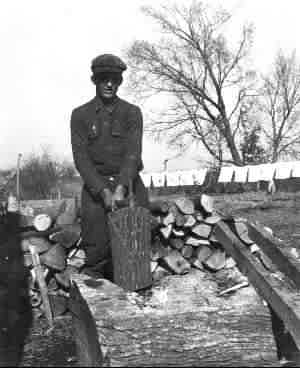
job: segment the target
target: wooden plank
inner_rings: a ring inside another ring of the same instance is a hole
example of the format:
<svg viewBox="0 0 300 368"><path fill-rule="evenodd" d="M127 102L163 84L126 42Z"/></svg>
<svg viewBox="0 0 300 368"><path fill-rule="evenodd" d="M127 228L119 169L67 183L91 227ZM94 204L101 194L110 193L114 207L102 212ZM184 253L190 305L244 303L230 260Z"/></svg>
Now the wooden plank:
<svg viewBox="0 0 300 368"><path fill-rule="evenodd" d="M273 273L267 272L259 262L255 258L247 248L222 220L214 227L214 234L223 245L225 249L236 261L239 266L239 268L249 279L249 280L258 291L259 293L271 306L284 323L287 329L293 337L298 348L300 348L300 295L299 291L294 289L288 284L286 279L282 280Z"/></svg>
<svg viewBox="0 0 300 368"><path fill-rule="evenodd" d="M291 254L289 254L288 250L283 248L281 242L270 234L269 232L258 225L248 224L249 234L250 238L254 240L258 244L263 252L267 255L280 271L287 275L299 288L300 286L300 262L293 258Z"/></svg>

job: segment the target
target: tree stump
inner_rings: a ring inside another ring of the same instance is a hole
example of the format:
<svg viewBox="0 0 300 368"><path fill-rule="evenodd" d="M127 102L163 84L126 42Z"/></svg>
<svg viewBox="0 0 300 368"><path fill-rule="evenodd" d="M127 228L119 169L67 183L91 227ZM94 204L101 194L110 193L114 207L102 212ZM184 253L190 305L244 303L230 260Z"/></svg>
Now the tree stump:
<svg viewBox="0 0 300 368"><path fill-rule="evenodd" d="M73 279L76 283L81 294L86 301L97 326L98 338L102 353L111 366L258 366L273 366L277 359L269 311L253 288L250 286L225 297L218 297L218 283L201 270L192 269L190 273L183 275L173 275L165 277L150 290L142 295L132 292L128 292L104 279L94 280L85 275L74 275Z"/></svg>

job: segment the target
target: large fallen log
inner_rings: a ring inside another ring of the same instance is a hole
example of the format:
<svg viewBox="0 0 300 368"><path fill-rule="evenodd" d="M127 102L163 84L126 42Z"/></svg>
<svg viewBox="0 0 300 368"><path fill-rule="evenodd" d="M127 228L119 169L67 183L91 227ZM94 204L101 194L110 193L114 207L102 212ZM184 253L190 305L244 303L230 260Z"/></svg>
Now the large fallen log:
<svg viewBox="0 0 300 368"><path fill-rule="evenodd" d="M243 288L225 298L219 297L217 284L212 280L205 277L203 272L193 269L188 275L167 276L144 296L127 292L106 280L102 279L94 280L85 275L74 275L74 279L94 318L97 328L98 340L103 355L108 361L109 366L232 366L266 366L276 362L276 350L272 332L269 311L252 287ZM83 334L78 328L75 332L76 341ZM87 356L87 362L80 361L81 365L87 366L91 360ZM82 345L87 352L86 341L82 341ZM78 351L79 356L83 357L82 351ZM96 345L97 341L92 342Z"/></svg>

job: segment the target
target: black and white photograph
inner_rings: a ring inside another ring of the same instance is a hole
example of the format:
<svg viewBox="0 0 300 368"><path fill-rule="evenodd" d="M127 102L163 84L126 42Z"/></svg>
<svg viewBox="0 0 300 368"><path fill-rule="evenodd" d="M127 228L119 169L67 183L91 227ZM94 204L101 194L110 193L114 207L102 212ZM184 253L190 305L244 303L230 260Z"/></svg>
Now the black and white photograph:
<svg viewBox="0 0 300 368"><path fill-rule="evenodd" d="M300 367L300 2L296 0L277 1L257 0L42 0L9 0L0 3L0 128L0 367Z"/></svg>

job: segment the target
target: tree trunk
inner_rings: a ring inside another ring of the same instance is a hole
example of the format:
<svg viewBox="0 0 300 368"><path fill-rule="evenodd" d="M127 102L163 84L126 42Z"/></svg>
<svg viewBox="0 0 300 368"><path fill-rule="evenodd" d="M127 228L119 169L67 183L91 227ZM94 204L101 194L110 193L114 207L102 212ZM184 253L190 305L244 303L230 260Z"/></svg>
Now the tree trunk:
<svg viewBox="0 0 300 368"><path fill-rule="evenodd" d="M263 304L261 300L252 287L241 289L234 294L225 298L216 296L218 287L215 281L207 278L203 272L194 269L189 274L182 276L168 276L164 278L154 287L148 295L142 296L135 293L127 293L122 289L106 280L101 279L93 280L84 275L76 275L75 279L81 293L86 300L96 322L100 346L111 366L246 366L269 366L275 363L277 359L269 311Z"/></svg>

